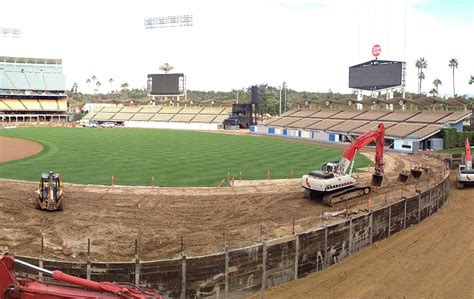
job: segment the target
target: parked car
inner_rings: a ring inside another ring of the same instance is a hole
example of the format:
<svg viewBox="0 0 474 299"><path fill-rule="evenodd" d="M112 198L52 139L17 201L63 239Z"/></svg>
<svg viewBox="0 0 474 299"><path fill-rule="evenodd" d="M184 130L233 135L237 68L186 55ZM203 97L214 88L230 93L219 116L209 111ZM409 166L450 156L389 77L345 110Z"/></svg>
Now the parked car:
<svg viewBox="0 0 474 299"><path fill-rule="evenodd" d="M106 122L102 124L102 127L107 128L111 128L115 127L115 123L113 122Z"/></svg>
<svg viewBox="0 0 474 299"><path fill-rule="evenodd" d="M90 127L95 128L97 127L97 123L96 122L86 121L88 122L84 122L83 125L85 127Z"/></svg>

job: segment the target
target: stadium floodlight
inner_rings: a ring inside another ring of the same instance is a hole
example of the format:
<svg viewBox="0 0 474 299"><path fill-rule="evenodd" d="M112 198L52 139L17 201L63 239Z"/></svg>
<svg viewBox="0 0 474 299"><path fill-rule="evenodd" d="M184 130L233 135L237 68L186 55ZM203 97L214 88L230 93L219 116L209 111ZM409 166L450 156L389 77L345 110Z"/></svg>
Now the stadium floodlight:
<svg viewBox="0 0 474 299"><path fill-rule="evenodd" d="M17 28L0 27L0 36L4 38L20 38L22 33L21 29Z"/></svg>
<svg viewBox="0 0 474 299"><path fill-rule="evenodd" d="M191 15L180 15L178 16L171 16L159 17L145 18L144 23L145 29L155 29L171 27L183 27L192 26L193 24L193 16Z"/></svg>

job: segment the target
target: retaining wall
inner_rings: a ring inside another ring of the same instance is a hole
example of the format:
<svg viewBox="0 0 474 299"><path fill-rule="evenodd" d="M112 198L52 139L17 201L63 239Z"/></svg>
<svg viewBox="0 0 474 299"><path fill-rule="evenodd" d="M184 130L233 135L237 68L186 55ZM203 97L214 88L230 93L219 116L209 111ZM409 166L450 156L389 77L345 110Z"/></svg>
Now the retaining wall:
<svg viewBox="0 0 474 299"><path fill-rule="evenodd" d="M171 298L239 298L257 291L296 279L338 263L361 249L403 230L412 225L417 224L437 211L448 200L449 190L449 183L447 175L444 180L432 188L387 206L334 223L291 236L265 241L248 247L233 249L226 248L223 252L199 257L185 257L169 260L141 261L137 259L131 262L117 263L79 263L43 260L37 258L17 256L18 258L53 270L58 269L74 275L100 281L109 281L128 282L162 291ZM17 267L18 272L34 273Z"/></svg>

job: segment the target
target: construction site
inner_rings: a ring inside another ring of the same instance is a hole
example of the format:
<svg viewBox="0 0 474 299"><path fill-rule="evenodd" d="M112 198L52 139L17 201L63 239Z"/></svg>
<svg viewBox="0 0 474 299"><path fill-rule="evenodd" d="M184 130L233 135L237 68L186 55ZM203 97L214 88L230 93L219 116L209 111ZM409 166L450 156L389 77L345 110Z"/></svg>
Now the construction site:
<svg viewBox="0 0 474 299"><path fill-rule="evenodd" d="M38 183L3 179L0 188L1 219L5 225L0 230L0 244L7 244L0 250L14 252L17 258L30 263L96 281L121 281L159 290L170 297L227 298L240 298L308 275L340 262L364 248L400 232L432 215L448 201L451 187L449 162L428 154L409 155L391 152L385 152L383 183L368 194L327 206L322 201L305 199L299 178L255 181L235 181L233 187L152 188L63 184L66 207L63 212L46 212L33 208L32 192ZM374 168L370 167L354 175L360 184L370 184ZM375 159L376 152L366 148L361 152L371 159ZM35 276L36 272L19 266L16 270ZM31 146L32 154L38 150ZM471 189L461 191L473 193Z"/></svg>

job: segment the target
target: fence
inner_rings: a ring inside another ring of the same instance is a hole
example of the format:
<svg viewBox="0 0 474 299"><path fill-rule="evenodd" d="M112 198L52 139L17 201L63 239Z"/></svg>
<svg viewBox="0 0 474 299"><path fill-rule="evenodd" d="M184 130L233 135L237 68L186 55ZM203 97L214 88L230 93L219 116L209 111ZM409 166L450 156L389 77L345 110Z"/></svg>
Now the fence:
<svg viewBox="0 0 474 299"><path fill-rule="evenodd" d="M303 277L313 272L320 271L343 260L361 249L403 230L412 225L417 224L437 211L448 200L449 190L448 172L442 181L430 188L386 206L308 231L285 237L261 242L248 247L232 249L226 247L224 251L211 255L192 257L183 256L175 259L150 261L141 261L137 256L133 262L112 263L94 262L81 263L57 261L18 256L19 259L54 270L59 270L73 275L98 281L110 281L127 282L142 286L160 290L171 298L239 298L273 286ZM19 266L17 272L32 275L37 274Z"/></svg>

